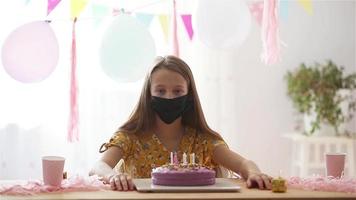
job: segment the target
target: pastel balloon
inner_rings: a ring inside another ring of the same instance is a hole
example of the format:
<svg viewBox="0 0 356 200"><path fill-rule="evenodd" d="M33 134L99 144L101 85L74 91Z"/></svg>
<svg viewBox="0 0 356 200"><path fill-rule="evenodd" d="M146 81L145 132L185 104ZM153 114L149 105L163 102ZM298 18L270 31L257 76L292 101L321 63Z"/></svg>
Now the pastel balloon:
<svg viewBox="0 0 356 200"><path fill-rule="evenodd" d="M125 14L120 14L114 18L112 22L104 34L99 50L100 61L104 72L111 78L117 81L127 82L136 81L143 78L153 60L156 55L155 43L151 35L145 26L135 18Z"/></svg>
<svg viewBox="0 0 356 200"><path fill-rule="evenodd" d="M5 70L11 77L18 81L25 83L39 82L47 78L54 70L58 62L59 54L59 45L55 34L48 22L42 21L36 21L22 25L14 30L6 39L3 45L1 59L2 57L2 63Z"/></svg>
<svg viewBox="0 0 356 200"><path fill-rule="evenodd" d="M198 38L206 45L211 48L224 49L234 48L239 46L246 38L250 30L251 22L251 17L249 9L244 1L240 0L199 0L197 8L196 14L193 19L194 29L196 33Z"/></svg>

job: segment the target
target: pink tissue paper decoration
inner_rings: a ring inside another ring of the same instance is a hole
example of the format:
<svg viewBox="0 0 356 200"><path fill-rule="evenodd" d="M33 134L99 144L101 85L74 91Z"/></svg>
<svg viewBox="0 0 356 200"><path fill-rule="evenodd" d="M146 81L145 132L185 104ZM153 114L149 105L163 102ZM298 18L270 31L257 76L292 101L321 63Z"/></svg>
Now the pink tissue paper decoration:
<svg viewBox="0 0 356 200"><path fill-rule="evenodd" d="M280 61L280 45L278 28L277 9L277 1L275 0L264 0L263 16L262 21L262 41L263 51L261 57L262 61L266 64L270 65Z"/></svg>
<svg viewBox="0 0 356 200"><path fill-rule="evenodd" d="M355 193L356 195L356 179L354 178L344 178L346 177L339 178L327 177L317 176L316 176L308 178L292 177L291 176L287 182L289 187L297 189L307 190L320 191L336 192Z"/></svg>
<svg viewBox="0 0 356 200"><path fill-rule="evenodd" d="M172 23L173 27L172 40L172 54L175 56L179 57L179 47L177 31L177 24L176 7L176 2L177 1L173 0L173 25Z"/></svg>
<svg viewBox="0 0 356 200"><path fill-rule="evenodd" d="M58 187L46 185L45 186L43 182L39 180L28 181L24 184L0 185L0 195L33 195L41 193L60 192L68 192L87 191L110 190L110 185L103 183L98 176L83 177L81 176L75 176L71 178L62 181L62 185Z"/></svg>
<svg viewBox="0 0 356 200"><path fill-rule="evenodd" d="M70 112L68 129L68 133L67 138L69 142L79 141L78 118L79 118L78 107L78 100L77 96L78 94L78 90L76 74L76 44L75 27L77 19L76 17L73 22L72 37L71 61L71 73L70 94Z"/></svg>
<svg viewBox="0 0 356 200"><path fill-rule="evenodd" d="M255 19L257 23L261 26L263 13L263 1L257 1L259 2L254 2L249 5L249 7L251 14Z"/></svg>
<svg viewBox="0 0 356 200"><path fill-rule="evenodd" d="M187 32L190 40L192 40L194 32L193 33L192 22L192 16L190 15L181 15L181 17L182 19Z"/></svg>

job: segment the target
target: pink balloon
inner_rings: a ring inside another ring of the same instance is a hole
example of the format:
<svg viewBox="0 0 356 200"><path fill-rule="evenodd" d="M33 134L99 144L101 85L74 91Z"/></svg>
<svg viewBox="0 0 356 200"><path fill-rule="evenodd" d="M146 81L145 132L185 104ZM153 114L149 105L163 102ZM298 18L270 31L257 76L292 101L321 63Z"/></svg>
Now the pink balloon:
<svg viewBox="0 0 356 200"><path fill-rule="evenodd" d="M4 42L2 50L2 63L7 73L14 79L25 83L38 82L43 80L49 76L54 70L57 64L59 56L59 47L57 39L52 29L46 21L35 21L22 25L13 31Z"/></svg>

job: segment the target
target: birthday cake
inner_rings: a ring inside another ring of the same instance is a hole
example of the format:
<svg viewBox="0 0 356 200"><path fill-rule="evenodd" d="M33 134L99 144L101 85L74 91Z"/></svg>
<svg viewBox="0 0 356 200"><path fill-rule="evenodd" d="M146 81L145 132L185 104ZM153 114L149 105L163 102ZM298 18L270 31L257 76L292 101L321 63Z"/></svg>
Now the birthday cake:
<svg viewBox="0 0 356 200"><path fill-rule="evenodd" d="M215 171L205 166L194 163L194 161L189 163L185 161L183 156L183 163L178 163L176 159L169 164L163 165L157 168L153 168L151 173L152 183L155 185L178 186L196 186L211 185L215 184Z"/></svg>

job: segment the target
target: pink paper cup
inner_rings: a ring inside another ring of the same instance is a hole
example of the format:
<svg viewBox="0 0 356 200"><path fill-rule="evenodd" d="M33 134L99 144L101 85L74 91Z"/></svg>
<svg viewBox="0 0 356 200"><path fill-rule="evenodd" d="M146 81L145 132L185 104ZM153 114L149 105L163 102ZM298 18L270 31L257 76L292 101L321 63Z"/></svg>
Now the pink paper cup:
<svg viewBox="0 0 356 200"><path fill-rule="evenodd" d="M334 177L335 178L339 178L343 175L345 164L345 160L346 154L344 153L327 153L325 154L326 168L326 176Z"/></svg>
<svg viewBox="0 0 356 200"><path fill-rule="evenodd" d="M61 183L63 179L63 171L64 167L65 159L64 157L54 156L46 156L42 157L43 180L45 185L49 185L58 187L61 186Z"/></svg>

